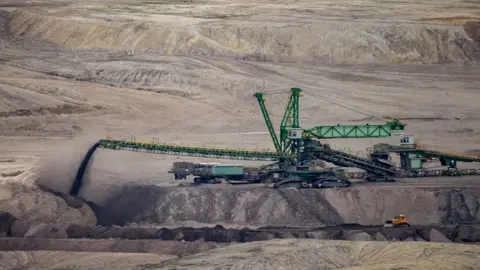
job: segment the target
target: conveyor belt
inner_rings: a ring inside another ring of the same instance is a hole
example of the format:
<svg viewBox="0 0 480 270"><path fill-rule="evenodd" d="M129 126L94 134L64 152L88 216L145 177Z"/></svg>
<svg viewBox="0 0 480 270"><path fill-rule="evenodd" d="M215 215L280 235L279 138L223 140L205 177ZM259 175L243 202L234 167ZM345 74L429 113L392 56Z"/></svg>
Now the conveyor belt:
<svg viewBox="0 0 480 270"><path fill-rule="evenodd" d="M471 168L467 169L460 169L456 170L440 169L438 170L426 169L410 171L404 171L400 170L396 172L396 177L401 178L413 178L436 177L442 177L446 176L450 177L455 176L465 176L480 175L480 169L474 169ZM361 179L367 176L368 172L348 172L347 174L349 178L354 179Z"/></svg>
<svg viewBox="0 0 480 270"><path fill-rule="evenodd" d="M121 150L140 151L153 153L201 157L246 160L273 160L275 161L281 158L287 158L288 154L285 154L267 151L260 151L242 150L232 149L210 148L200 147L178 146L163 144L117 140L100 140L100 147L110 149Z"/></svg>
<svg viewBox="0 0 480 270"><path fill-rule="evenodd" d="M457 153L444 152L417 147L401 147L393 145L388 145L389 150L388 151L396 153L403 153L416 154L420 156L429 158L433 157L434 158L440 158L462 162L480 162L480 156L473 156Z"/></svg>
<svg viewBox="0 0 480 270"><path fill-rule="evenodd" d="M316 158L332 163L338 166L347 167L354 167L362 169L368 172L376 175L395 176L396 172L394 168L386 167L386 164L363 158L340 151L327 148L321 151L315 153Z"/></svg>

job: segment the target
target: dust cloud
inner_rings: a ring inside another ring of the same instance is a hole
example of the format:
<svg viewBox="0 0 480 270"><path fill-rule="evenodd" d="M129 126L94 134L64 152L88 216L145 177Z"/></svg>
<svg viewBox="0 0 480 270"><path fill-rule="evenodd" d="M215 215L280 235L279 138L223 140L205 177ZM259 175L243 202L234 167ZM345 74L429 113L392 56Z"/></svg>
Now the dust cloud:
<svg viewBox="0 0 480 270"><path fill-rule="evenodd" d="M67 195L69 194L76 177L77 171L89 148L99 140L105 134L102 130L91 127L80 135L70 140L59 142L56 146L56 150L43 158L40 162L39 167L41 168L36 181L37 185L45 189L61 193ZM87 170L84 176L84 183L86 187L91 182L90 178L89 169L92 166L87 166ZM80 196L85 195L85 190L81 190ZM94 157L90 160L89 165L94 161Z"/></svg>

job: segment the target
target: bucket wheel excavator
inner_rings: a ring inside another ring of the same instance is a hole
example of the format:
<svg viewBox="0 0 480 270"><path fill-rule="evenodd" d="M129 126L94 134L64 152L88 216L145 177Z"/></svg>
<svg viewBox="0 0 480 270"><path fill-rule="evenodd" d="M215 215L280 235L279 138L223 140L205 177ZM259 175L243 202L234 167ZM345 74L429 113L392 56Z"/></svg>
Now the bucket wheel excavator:
<svg viewBox="0 0 480 270"><path fill-rule="evenodd" d="M162 144L155 141L149 142L118 140L111 138L102 139L91 147L87 153L78 170L75 181L72 186L70 194L76 196L82 187L84 174L90 159L97 148L137 151L160 154L229 159L245 160L274 161L274 163L260 168L259 174L268 182L274 182L274 188L291 186L302 188L348 187L350 182L344 171L338 168L330 169L323 168L317 169L311 165L320 160L332 163L340 167L354 167L362 169L367 172L366 180L392 180L396 174L395 166L379 158L364 158L353 155L331 148L328 144L320 142L321 139L356 138L373 138L388 137L398 134L402 134L406 125L397 120L388 121L382 125L349 125L319 126L307 129L301 127L299 113L299 100L304 92L299 88L291 88L289 100L281 124L278 138L265 105L264 93L258 92L253 95L259 105L266 125L276 151L258 151L182 146Z"/></svg>

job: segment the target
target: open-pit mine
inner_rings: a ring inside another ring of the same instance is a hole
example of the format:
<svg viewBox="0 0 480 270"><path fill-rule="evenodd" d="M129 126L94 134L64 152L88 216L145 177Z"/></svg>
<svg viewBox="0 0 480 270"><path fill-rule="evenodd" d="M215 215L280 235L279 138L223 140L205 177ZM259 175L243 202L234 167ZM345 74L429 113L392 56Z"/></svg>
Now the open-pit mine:
<svg viewBox="0 0 480 270"><path fill-rule="evenodd" d="M480 3L476 1L373 1L298 1L234 0L230 1L62 0L0 0L0 269L480 269Z"/></svg>

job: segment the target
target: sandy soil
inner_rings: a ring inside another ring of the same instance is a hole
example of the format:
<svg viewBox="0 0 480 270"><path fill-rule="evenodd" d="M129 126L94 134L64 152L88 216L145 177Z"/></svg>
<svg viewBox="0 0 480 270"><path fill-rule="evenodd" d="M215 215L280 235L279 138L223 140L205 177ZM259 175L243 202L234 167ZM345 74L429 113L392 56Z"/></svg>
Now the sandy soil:
<svg viewBox="0 0 480 270"><path fill-rule="evenodd" d="M309 269L313 268L334 269L442 269L477 268L480 248L474 245L458 244L404 242L333 241L284 239L241 244L234 244L218 249L211 249L197 254L180 257L150 254L68 252L60 251L0 252L0 264L5 267L40 267L44 269L73 269L80 266L84 269L104 269L107 265L109 269L165 269L287 269ZM91 263L94 258L96 263Z"/></svg>
<svg viewBox="0 0 480 270"><path fill-rule="evenodd" d="M464 245L414 243L375 243L362 241L350 242L343 241L287 240L272 240L267 242L251 243L247 245L233 245L222 249L222 251L211 250L204 253L150 266L148 269L216 269L220 268L237 269L360 269L449 269L457 269L461 267L478 267L478 261L476 257L480 252L478 246Z"/></svg>
<svg viewBox="0 0 480 270"><path fill-rule="evenodd" d="M306 92L301 102L302 126L309 127L325 124L356 123L381 123L391 116L406 120L408 133L415 134L420 143L437 150L474 153L480 149L480 113L478 109L480 45L480 4L473 1L407 1L393 4L389 1L236 1L223 2L210 0L200 2L166 1L157 4L150 1L20 1L6 0L0 6L0 210L15 209L17 215L29 216L38 209L52 219L65 217L78 223L92 223L91 213L68 209L58 198L37 191L35 181L58 191L67 192L79 162L89 146L109 132L117 138L155 139L167 143L255 149L273 148L252 93L265 91L267 105L275 123L280 122L290 87L300 87ZM88 173L88 185L80 194L101 204L111 203L126 184L166 186L178 185L167 172L173 160L192 160L187 158L149 155L139 153L98 151ZM396 208L403 203L378 203L393 197L402 198L405 193L369 187L341 195L328 191L321 196L337 208L334 212L346 220L366 219L376 221L404 209ZM439 193L435 191L424 193L414 191L405 206L416 219L440 220L431 199ZM331 140L335 147L363 155L367 147L379 142L398 143L397 137L375 140ZM438 186L445 182L449 187L478 186L475 177L458 181L402 182L402 188ZM461 197L446 194L442 202L469 205L472 195ZM349 207L352 203L360 203L361 212ZM467 207L466 212L478 219L478 213ZM251 203L261 191L245 199ZM378 209L378 205L390 205L388 210ZM127 56L127 50L135 50L135 56ZM422 201L420 208L409 202Z"/></svg>
<svg viewBox="0 0 480 270"><path fill-rule="evenodd" d="M40 269L75 269L80 267L87 270L102 269L134 269L145 264L153 264L161 262L169 257L168 256L152 254L138 254L101 252L103 253L84 252L50 251L32 251L28 252L18 251L12 251L10 252L0 252L0 267L4 269L16 269L22 267L26 267Z"/></svg>

